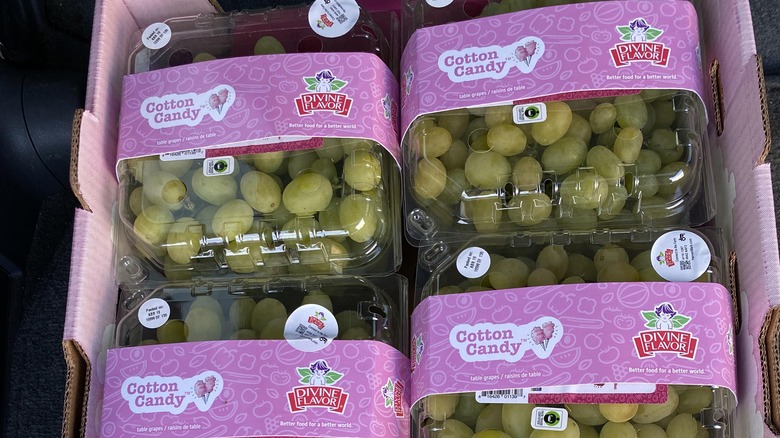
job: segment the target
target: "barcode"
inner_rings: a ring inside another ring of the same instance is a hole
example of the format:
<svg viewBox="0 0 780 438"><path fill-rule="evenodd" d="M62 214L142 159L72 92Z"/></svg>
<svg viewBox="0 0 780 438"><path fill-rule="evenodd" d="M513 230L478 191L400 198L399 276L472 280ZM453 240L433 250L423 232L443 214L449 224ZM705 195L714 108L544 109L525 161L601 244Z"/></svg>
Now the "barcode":
<svg viewBox="0 0 780 438"><path fill-rule="evenodd" d="M339 24L342 24L347 21L347 19L346 15L342 14L336 17L336 22L337 20Z"/></svg>
<svg viewBox="0 0 780 438"><path fill-rule="evenodd" d="M306 332L307 328L303 324L299 324L296 330L297 333L302 335Z"/></svg>
<svg viewBox="0 0 780 438"><path fill-rule="evenodd" d="M490 398L498 397L507 398L519 398L524 396L524 389L505 389L503 390L497 390L481 391L480 395L483 397Z"/></svg>
<svg viewBox="0 0 780 438"><path fill-rule="evenodd" d="M680 269L683 270L692 270L691 261L681 261L680 264Z"/></svg>

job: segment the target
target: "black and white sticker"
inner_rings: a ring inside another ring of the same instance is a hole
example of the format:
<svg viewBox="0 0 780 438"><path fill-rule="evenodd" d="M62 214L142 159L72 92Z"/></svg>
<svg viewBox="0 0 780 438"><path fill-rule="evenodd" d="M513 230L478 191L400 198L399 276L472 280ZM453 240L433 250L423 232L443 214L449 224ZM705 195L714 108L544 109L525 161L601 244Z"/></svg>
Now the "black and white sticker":
<svg viewBox="0 0 780 438"><path fill-rule="evenodd" d="M165 300L158 298L152 298L141 305L138 311L138 318L141 325L149 329L155 329L161 326L167 322L170 316L170 306Z"/></svg>
<svg viewBox="0 0 780 438"><path fill-rule="evenodd" d="M517 105L513 107L513 120L515 124L526 124L542 122L547 119L546 105L543 103L534 103L532 104L527 104Z"/></svg>
<svg viewBox="0 0 780 438"><path fill-rule="evenodd" d="M206 159L203 164L203 172L205 176L210 176L229 175L233 173L235 169L235 158L231 156L226 156L222 157L217 157Z"/></svg>
<svg viewBox="0 0 780 438"><path fill-rule="evenodd" d="M321 350L328 346L338 335L338 324L332 313L326 308L317 304L307 304L299 307L291 313L286 322L284 330L284 336L288 343L298 350L306 352L312 352Z"/></svg>
<svg viewBox="0 0 780 438"><path fill-rule="evenodd" d="M150 25L142 32L142 44L146 47L152 49L159 49L165 47L170 42L172 34L171 28L165 23L158 22Z"/></svg>
<svg viewBox="0 0 780 438"><path fill-rule="evenodd" d="M308 16L310 25L314 32L321 36L328 38L336 38L347 34L356 24L360 16L360 9L355 0L315 0L310 9Z"/></svg>
<svg viewBox="0 0 780 438"><path fill-rule="evenodd" d="M707 243L698 235L688 230L678 230L665 233L654 242L650 255L653 268L663 278L669 281L687 282L696 280L707 271L711 261L711 253Z"/></svg>
<svg viewBox="0 0 780 438"><path fill-rule="evenodd" d="M456 262L458 271L466 278L479 278L486 274L490 266L491 262L489 254L485 249L478 247L471 247L464 250L459 254Z"/></svg>
<svg viewBox="0 0 780 438"><path fill-rule="evenodd" d="M534 429L541 430L547 430L560 431L565 430L568 422L568 413L565 409L545 407L537 407L532 410L531 421L531 425Z"/></svg>

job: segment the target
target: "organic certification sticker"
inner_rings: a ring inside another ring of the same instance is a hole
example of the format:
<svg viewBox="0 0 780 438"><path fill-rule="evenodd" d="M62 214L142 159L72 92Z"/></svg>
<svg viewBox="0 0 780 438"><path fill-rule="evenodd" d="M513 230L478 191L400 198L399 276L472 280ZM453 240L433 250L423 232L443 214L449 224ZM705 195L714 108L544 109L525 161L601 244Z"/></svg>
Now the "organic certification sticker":
<svg viewBox="0 0 780 438"><path fill-rule="evenodd" d="M546 106L544 103L536 103L532 104L527 104L517 105L513 107L513 120L515 124L525 124L536 123L545 121L547 117Z"/></svg>
<svg viewBox="0 0 780 438"><path fill-rule="evenodd" d="M567 428L566 427L568 422L568 413L565 409L542 407L537 407L532 410L531 419L531 425L534 429L541 430L550 430L561 431Z"/></svg>
<svg viewBox="0 0 780 438"><path fill-rule="evenodd" d="M167 322L170 316L170 306L165 300L158 298L152 298L141 305L138 311L138 318L140 323L145 327L149 329L155 329L161 326Z"/></svg>
<svg viewBox="0 0 780 438"><path fill-rule="evenodd" d="M328 346L338 335L338 324L332 313L326 308L317 304L307 304L300 307L291 313L286 322L284 330L284 337L293 347L301 351L308 352L318 351Z"/></svg>
<svg viewBox="0 0 780 438"><path fill-rule="evenodd" d="M490 257L486 250L479 247L471 247L464 250L458 255L457 262L457 269L465 278L478 278L487 273L491 263Z"/></svg>
<svg viewBox="0 0 780 438"><path fill-rule="evenodd" d="M315 0L309 11L308 17L311 28L319 35L328 38L336 38L344 35L352 29L359 19L360 13L360 9L355 0Z"/></svg>
<svg viewBox="0 0 780 438"><path fill-rule="evenodd" d="M172 34L171 28L166 23L153 23L144 30L142 34L142 42L145 47L152 49L159 49L165 47L170 41Z"/></svg>
<svg viewBox="0 0 780 438"><path fill-rule="evenodd" d="M229 175L233 173L235 166L235 159L231 156L220 157L210 158L204 161L203 166L203 172L205 176Z"/></svg>
<svg viewBox="0 0 780 438"><path fill-rule="evenodd" d="M689 282L695 280L705 273L709 266L711 259L711 254L707 243L695 233L684 230L669 231L657 239L653 245L650 256L653 268L663 278L669 281Z"/></svg>

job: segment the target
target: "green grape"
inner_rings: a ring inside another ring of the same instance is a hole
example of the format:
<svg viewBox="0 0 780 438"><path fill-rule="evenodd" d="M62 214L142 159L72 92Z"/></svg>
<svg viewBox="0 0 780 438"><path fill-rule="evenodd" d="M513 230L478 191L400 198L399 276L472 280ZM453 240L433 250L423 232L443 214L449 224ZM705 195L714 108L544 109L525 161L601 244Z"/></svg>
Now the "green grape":
<svg viewBox="0 0 780 438"><path fill-rule="evenodd" d="M636 413L638 408L638 404L599 404L599 410L604 417L609 421L618 423L629 421Z"/></svg>
<svg viewBox="0 0 780 438"><path fill-rule="evenodd" d="M637 270L629 264L625 262L616 262L603 267L603 268L598 271L597 278L597 282L635 282L639 280L639 274Z"/></svg>
<svg viewBox="0 0 780 438"><path fill-rule="evenodd" d="M256 43L254 47L254 55L284 54L285 50L283 46L278 39L272 36L262 36Z"/></svg>
<svg viewBox="0 0 780 438"><path fill-rule="evenodd" d="M349 329L355 328L359 328L368 333L372 331L370 326L367 322L363 320L358 312L353 310L346 310L334 315L338 326L340 339Z"/></svg>
<svg viewBox="0 0 780 438"><path fill-rule="evenodd" d="M646 103L651 103L668 92L667 90L659 89L645 89L640 92L640 95Z"/></svg>
<svg viewBox="0 0 780 438"><path fill-rule="evenodd" d="M185 217L176 221L170 228L167 237L167 242L166 249L168 254L173 261L179 264L186 264L190 263L190 259L195 256L200 252L201 244L201 239L203 236L203 226L197 222L193 218Z"/></svg>
<svg viewBox="0 0 780 438"><path fill-rule="evenodd" d="M698 430L697 433L696 438L710 438L710 436L709 429L705 428L700 422L697 422L697 426Z"/></svg>
<svg viewBox="0 0 780 438"><path fill-rule="evenodd" d="M668 438L689 438L694 437L698 434L699 425L692 415L687 413L681 413L673 417L666 428L666 434Z"/></svg>
<svg viewBox="0 0 780 438"><path fill-rule="evenodd" d="M589 155L586 144L580 139L575 137L563 137L547 147L542 154L541 161L544 170L553 171L561 175L566 174L574 170L584 163Z"/></svg>
<svg viewBox="0 0 780 438"><path fill-rule="evenodd" d="M650 250L642 252L637 255L631 260L630 264L636 269L640 271L646 268L652 268L652 260L653 258Z"/></svg>
<svg viewBox="0 0 780 438"><path fill-rule="evenodd" d="M284 333L284 329L286 322L286 315L285 317L273 319L268 322L263 327L259 333L258 339L265 340L280 340L285 339Z"/></svg>
<svg viewBox="0 0 780 438"><path fill-rule="evenodd" d="M580 433L579 426L576 421L569 421L566 427L563 431L553 430L534 430L529 436L529 438L580 438Z"/></svg>
<svg viewBox="0 0 780 438"><path fill-rule="evenodd" d="M563 137L573 137L581 139L585 144L589 144L592 137L592 132L591 127L588 120L578 114L574 113L572 115L572 120L568 130Z"/></svg>
<svg viewBox="0 0 780 438"><path fill-rule="evenodd" d="M517 288L524 287L527 283L529 272L528 267L520 260L513 258L505 258L491 265L488 271L487 278L491 286L497 290Z"/></svg>
<svg viewBox="0 0 780 438"><path fill-rule="evenodd" d="M580 277L588 282L595 282L597 270L593 261L593 260L579 253L570 253L568 256L568 265L564 277Z"/></svg>
<svg viewBox="0 0 780 438"><path fill-rule="evenodd" d="M463 291L459 286L453 285L449 285L451 286L446 286L439 289L436 293L438 295L444 295L457 294L463 292Z"/></svg>
<svg viewBox="0 0 780 438"><path fill-rule="evenodd" d="M484 117L476 117L470 121L465 132L461 138L462 141L467 145L469 145L470 141L474 136L474 135L479 133L486 134L488 127L485 121Z"/></svg>
<svg viewBox="0 0 780 438"><path fill-rule="evenodd" d="M320 159L327 159L334 163L341 161L344 155L344 150L342 144L342 139L336 138L324 138L322 146L314 151Z"/></svg>
<svg viewBox="0 0 780 438"><path fill-rule="evenodd" d="M423 199L432 199L438 197L444 191L447 181L447 171L443 164L438 159L432 158L423 158L418 162L413 182L413 189L418 196Z"/></svg>
<svg viewBox="0 0 780 438"><path fill-rule="evenodd" d="M261 262L263 257L262 250L259 243L255 242L240 245L234 241L229 243L225 251L225 260L229 268L233 271L239 273L251 273L256 271L258 267L257 265Z"/></svg>
<svg viewBox="0 0 780 438"><path fill-rule="evenodd" d="M524 438L529 436L533 430L531 423L531 412L536 406L532 404L504 404L502 407L502 423L504 431L513 438Z"/></svg>
<svg viewBox="0 0 780 438"><path fill-rule="evenodd" d="M361 327L352 327L345 331L341 338L343 340L372 340L371 336L365 328Z"/></svg>
<svg viewBox="0 0 780 438"><path fill-rule="evenodd" d="M474 225L479 233L489 233L496 232L500 226L503 216L503 210L499 209L496 205L499 201L496 193L489 191L483 191L478 196L471 199L466 202L466 210Z"/></svg>
<svg viewBox="0 0 780 438"><path fill-rule="evenodd" d="M280 169L285 157L285 151L276 151L274 152L261 153L253 156L253 163L256 169L267 174L273 173Z"/></svg>
<svg viewBox="0 0 780 438"><path fill-rule="evenodd" d="M214 55L205 52L201 52L194 56L193 61L193 63L215 60L217 59Z"/></svg>
<svg viewBox="0 0 780 438"><path fill-rule="evenodd" d="M256 171L250 171L243 175L240 182L240 190L243 197L252 208L264 214L272 213L278 208L281 203L281 188L272 177L262 172Z"/></svg>
<svg viewBox="0 0 780 438"><path fill-rule="evenodd" d="M620 127L615 127L610 129L606 132L598 136L595 143L602 145L608 148L614 147L614 144L617 139L617 137L622 130Z"/></svg>
<svg viewBox="0 0 780 438"><path fill-rule="evenodd" d="M326 293L321 290L317 289L308 292L304 297L301 305L312 304L316 304L326 308L332 313L333 311L333 307L332 302L330 298Z"/></svg>
<svg viewBox="0 0 780 438"><path fill-rule="evenodd" d="M309 215L326 209L331 201L333 194L333 189L329 181L321 175L316 173L304 173L292 180L285 188L282 195L282 200L285 207L292 213L298 215Z"/></svg>
<svg viewBox="0 0 780 438"><path fill-rule="evenodd" d="M463 292L467 293L474 292L486 291L495 290L491 288L486 286L474 285L476 286L471 286L467 288L465 288Z"/></svg>
<svg viewBox="0 0 780 438"><path fill-rule="evenodd" d="M333 198L326 209L318 213L318 221L320 228L328 238L338 242L343 242L348 235L348 232L344 230L339 217L339 207L341 202L341 198Z"/></svg>
<svg viewBox="0 0 780 438"><path fill-rule="evenodd" d="M210 308L205 306L195 306L193 305L185 318L183 332L188 342L218 340L222 338L222 323L220 315Z"/></svg>
<svg viewBox="0 0 780 438"><path fill-rule="evenodd" d="M253 311L256 305L255 301L249 297L240 297L233 301L229 310L228 317L231 329L235 331L245 329L251 328L252 316Z"/></svg>
<svg viewBox="0 0 780 438"><path fill-rule="evenodd" d="M586 425L579 423L581 424L578 424L580 432L580 438L599 438L599 434L593 426Z"/></svg>
<svg viewBox="0 0 780 438"><path fill-rule="evenodd" d="M512 124L501 123L492 126L487 133L487 140L488 146L492 151L500 154L506 157L522 153L526 147L527 140L522 130L518 127Z"/></svg>
<svg viewBox="0 0 780 438"><path fill-rule="evenodd" d="M632 419L633 422L643 424L656 423L663 419L674 412L678 406L679 398L677 393L672 387L667 386L668 393L666 401L661 404L639 404L637 412Z"/></svg>
<svg viewBox="0 0 780 438"><path fill-rule="evenodd" d="M290 178L294 179L306 171L311 169L312 164L319 159L318 155L312 151L297 151L292 153L292 154L288 160L287 167L287 171Z"/></svg>
<svg viewBox="0 0 780 438"><path fill-rule="evenodd" d="M299 254L301 266L299 266L306 274L315 273L341 273L342 269L348 264L348 251L345 246L330 239L324 238L312 240L312 245L319 248L315 251L306 251Z"/></svg>
<svg viewBox="0 0 780 438"><path fill-rule="evenodd" d="M183 205L183 201L187 195L187 188L183 182L176 176L168 172L158 171L145 173L143 188L143 195L152 203L166 208L170 210L179 210Z"/></svg>
<svg viewBox="0 0 780 438"><path fill-rule="evenodd" d="M343 198L339 206L339 220L344 230L348 232L350 239L359 243L366 242L372 239L377 230L378 224L377 212L372 203L370 198L363 195L354 194Z"/></svg>
<svg viewBox="0 0 780 438"><path fill-rule="evenodd" d="M565 406L571 418L573 418L578 422L585 425L594 426L598 426L607 422L607 420L603 415L599 409L599 405L593 404L567 404Z"/></svg>
<svg viewBox="0 0 780 438"><path fill-rule="evenodd" d="M606 180L601 176L593 173L579 172L581 173L571 175L564 180L560 187L561 202L576 209L597 209L605 203L609 190L609 186Z"/></svg>
<svg viewBox="0 0 780 438"><path fill-rule="evenodd" d="M172 161L160 161L158 165L161 171L170 173L180 178L183 176L191 169L194 162L193 160L176 160Z"/></svg>
<svg viewBox="0 0 780 438"><path fill-rule="evenodd" d="M468 156L468 148L462 140L453 140L448 151L438 158L448 171L458 169L462 169L465 165L466 160Z"/></svg>
<svg viewBox="0 0 780 438"><path fill-rule="evenodd" d="M642 215L651 220L657 220L667 218L670 213L668 210L667 202L665 199L655 196L650 197L643 197L640 204L639 211Z"/></svg>
<svg viewBox="0 0 780 438"><path fill-rule="evenodd" d="M637 438L667 438L665 430L659 426L654 424L633 424L633 425L637 432Z"/></svg>
<svg viewBox="0 0 780 438"><path fill-rule="evenodd" d="M614 244L606 244L595 253L594 260L594 265L597 272L609 265L620 262L621 263L629 263L628 253L622 248Z"/></svg>
<svg viewBox="0 0 780 438"><path fill-rule="evenodd" d="M639 95L625 95L615 97L614 104L617 111L617 117L616 121L619 126L624 129L628 127L634 127L641 130L647 122L648 117L645 103Z"/></svg>
<svg viewBox="0 0 780 438"><path fill-rule="evenodd" d="M212 228L216 234L232 242L238 235L246 233L250 230L254 217L254 212L252 208L246 201L239 199L234 199L223 204L214 215L212 222Z"/></svg>
<svg viewBox="0 0 780 438"><path fill-rule="evenodd" d="M161 326L156 329L156 336L159 343L164 344L186 342L186 337L183 330L185 326L183 321L176 319L166 321L162 326Z"/></svg>
<svg viewBox="0 0 780 438"><path fill-rule="evenodd" d="M661 101L656 101L652 103L656 117L654 127L656 129L663 129L670 128L673 124L676 118L673 101L669 100L665 100Z"/></svg>
<svg viewBox="0 0 780 438"><path fill-rule="evenodd" d="M642 131L634 127L628 127L620 131L612 147L614 153L623 163L632 164L636 162L639 157L643 143L643 136Z"/></svg>
<svg viewBox="0 0 780 438"><path fill-rule="evenodd" d="M529 156L525 156L516 161L512 170L512 181L516 188L523 190L534 190L538 188L541 183L543 175L542 172L543 172L541 164L535 159Z"/></svg>
<svg viewBox="0 0 780 438"><path fill-rule="evenodd" d="M672 412L672 413L653 423L665 429L668 425L669 423L677 414L676 412Z"/></svg>
<svg viewBox="0 0 780 438"><path fill-rule="evenodd" d="M561 283L562 284L577 284L586 283L586 282L582 277L576 276L571 276L573 277L568 277L564 279Z"/></svg>
<svg viewBox="0 0 780 438"><path fill-rule="evenodd" d="M230 340L255 340L260 339L258 333L251 329L240 329L235 332L230 336Z"/></svg>
<svg viewBox="0 0 780 438"><path fill-rule="evenodd" d="M644 268L638 270L639 274L639 282L666 282L667 280L662 277L656 272L654 268Z"/></svg>
<svg viewBox="0 0 780 438"><path fill-rule="evenodd" d="M558 223L559 226L566 229L583 230L588 230L596 228L598 215L594 209L583 209L575 208L571 210L570 214L564 214L559 218Z"/></svg>
<svg viewBox="0 0 780 438"><path fill-rule="evenodd" d="M615 422L609 421L602 427L599 438L637 438L637 434L636 430L630 422Z"/></svg>
<svg viewBox="0 0 780 438"><path fill-rule="evenodd" d="M655 108L651 103L646 103L646 109L648 116L647 121L641 131L643 135L650 135L655 128L656 119L656 115Z"/></svg>
<svg viewBox="0 0 780 438"><path fill-rule="evenodd" d="M469 142L468 144L470 149L474 152L487 152L490 148L487 142L487 131L483 132L477 132Z"/></svg>
<svg viewBox="0 0 780 438"><path fill-rule="evenodd" d="M637 173L640 175L655 174L661 169L662 165L661 158L657 153L650 150L642 149L635 163Z"/></svg>
<svg viewBox="0 0 780 438"><path fill-rule="evenodd" d="M471 438L474 433L472 429L462 422L453 418L450 418L443 421L440 426L431 429L429 436L432 438Z"/></svg>
<svg viewBox="0 0 780 438"><path fill-rule="evenodd" d="M128 199L128 205L130 209L134 216L138 216L141 212L143 208L144 202L143 192L143 188L140 186L132 190Z"/></svg>
<svg viewBox="0 0 780 438"><path fill-rule="evenodd" d="M550 145L563 137L568 130L572 120L572 113L570 107L564 102L550 102L546 103L547 117L545 121L532 124L531 129L532 135L537 143L545 146Z"/></svg>
<svg viewBox="0 0 780 438"><path fill-rule="evenodd" d="M338 177L337 170L333 162L328 158L321 158L311 163L310 169L314 172L319 174L323 176L327 179L332 183L338 183Z"/></svg>
<svg viewBox="0 0 780 438"><path fill-rule="evenodd" d="M510 208L507 213L510 219L518 225L526 227L536 225L549 218L552 211L552 206L550 198L545 193L527 193L514 196L508 205Z"/></svg>
<svg viewBox="0 0 780 438"><path fill-rule="evenodd" d="M159 165L160 161L155 157L145 157L125 161L128 170L136 181L140 183L144 183L145 177L148 174L156 172L160 170Z"/></svg>
<svg viewBox="0 0 780 438"><path fill-rule="evenodd" d="M159 245L166 239L170 229L174 222L174 215L167 209L157 205L149 205L137 217L134 222L134 233L143 241L152 245Z"/></svg>
<svg viewBox="0 0 780 438"><path fill-rule="evenodd" d="M465 133L469 124L469 118L470 118L468 110L462 109L457 109L455 110L447 111L440 114L437 120L437 125L447 130L450 134L452 139L457 139L462 137Z"/></svg>
<svg viewBox="0 0 780 438"><path fill-rule="evenodd" d="M513 438L507 434L502 431L494 429L485 429L474 434L471 438Z"/></svg>
<svg viewBox="0 0 780 438"><path fill-rule="evenodd" d="M657 129L653 131L650 137L647 141L647 147L651 150L657 152L675 150L678 145L677 136L674 130L668 129Z"/></svg>
<svg viewBox="0 0 780 438"><path fill-rule="evenodd" d="M658 183L658 193L662 195L673 195L683 190L692 175L691 168L685 163L677 161L668 164L663 167L656 176Z"/></svg>
<svg viewBox="0 0 780 438"><path fill-rule="evenodd" d="M704 409L711 405L713 398L713 393L711 388L707 387L693 387L679 394L679 403L677 407L677 413L699 414Z"/></svg>
<svg viewBox="0 0 780 438"><path fill-rule="evenodd" d="M196 170L192 176L192 189L198 197L211 204L219 206L224 204L229 201L236 199L236 194L238 185L232 175L228 175L206 176L202 171Z"/></svg>
<svg viewBox="0 0 780 438"><path fill-rule="evenodd" d="M471 153L465 162L465 173L468 180L473 186L482 189L495 189L503 187L511 174L511 167L507 159L503 156L495 152L490 151Z"/></svg>
<svg viewBox="0 0 780 438"><path fill-rule="evenodd" d="M491 128L500 124L513 124L513 105L504 105L502 106L491 106L484 109L484 119L486 127Z"/></svg>
<svg viewBox="0 0 780 438"><path fill-rule="evenodd" d="M443 127L433 126L425 129L416 133L416 137L412 140L416 147L419 156L430 158L435 158L439 157L448 151L452 143L453 139L449 131Z"/></svg>
<svg viewBox="0 0 780 438"><path fill-rule="evenodd" d="M423 409L428 417L436 421L442 421L453 415L456 409L459 399L459 394L439 394L429 396L423 399Z"/></svg>
<svg viewBox="0 0 780 438"><path fill-rule="evenodd" d="M251 317L251 328L256 332L262 334L263 327L269 322L276 319L287 318L287 311L283 304L278 300L271 298L264 298L255 305Z"/></svg>
<svg viewBox="0 0 780 438"><path fill-rule="evenodd" d="M438 201L445 205L451 205L459 203L464 196L464 191L472 188L465 175L465 170L457 168L455 169L447 170L448 176L444 189L438 198Z"/></svg>
<svg viewBox="0 0 780 438"><path fill-rule="evenodd" d="M548 269L544 268L537 268L529 274L527 285L528 287L550 285L554 285L558 284L558 280L556 275Z"/></svg>
<svg viewBox="0 0 780 438"><path fill-rule="evenodd" d="M141 346L150 345L157 345L160 343L156 340L152 339L148 339L141 341Z"/></svg>
<svg viewBox="0 0 780 438"><path fill-rule="evenodd" d="M347 156L344 161L343 173L345 182L357 190L364 191L368 191L373 189L378 186L381 181L382 175L381 162L373 153L363 150L358 150Z"/></svg>
<svg viewBox="0 0 780 438"><path fill-rule="evenodd" d="M350 155L357 151L362 151L371 152L374 148L374 143L367 139L342 139L341 143L343 150L346 155Z"/></svg>
<svg viewBox="0 0 780 438"><path fill-rule="evenodd" d="M282 240L288 247L295 248L299 245L310 245L312 237L315 236L320 227L316 220L312 216L306 217L294 217L282 226Z"/></svg>
<svg viewBox="0 0 780 438"><path fill-rule="evenodd" d="M503 431L502 414L503 408L503 404L489 404L483 408L477 419L475 427L475 432L483 431L488 429L492 429L500 431Z"/></svg>
<svg viewBox="0 0 780 438"><path fill-rule="evenodd" d="M461 393L459 397L459 402L452 417L459 420L472 429L476 426L476 422L481 412L485 406L485 404L477 402L475 395L473 392Z"/></svg>
<svg viewBox="0 0 780 438"><path fill-rule="evenodd" d="M615 180L624 176L625 170L622 162L611 150L599 145L600 146L595 146L588 151L586 162L589 167L593 167L596 172L601 176L611 181Z"/></svg>
<svg viewBox="0 0 780 438"><path fill-rule="evenodd" d="M636 199L640 198L646 198L655 196L658 192L659 187L658 180L656 176L651 174L652 175L642 175L638 176L635 183L634 193L635 194L631 197Z"/></svg>
<svg viewBox="0 0 780 438"><path fill-rule="evenodd" d="M620 185L610 185L606 200L602 206L599 216L600 220L611 220L621 213L628 197L628 193L625 187Z"/></svg>
<svg viewBox="0 0 780 438"><path fill-rule="evenodd" d="M589 117L589 124L594 134L602 134L611 131L617 119L617 109L610 103L601 103L592 110Z"/></svg>
<svg viewBox="0 0 780 438"><path fill-rule="evenodd" d="M566 251L563 246L557 245L548 245L539 252L536 261L536 265L537 269L542 268L548 269L555 274L557 280L559 281L563 279L566 272L567 272L569 259Z"/></svg>

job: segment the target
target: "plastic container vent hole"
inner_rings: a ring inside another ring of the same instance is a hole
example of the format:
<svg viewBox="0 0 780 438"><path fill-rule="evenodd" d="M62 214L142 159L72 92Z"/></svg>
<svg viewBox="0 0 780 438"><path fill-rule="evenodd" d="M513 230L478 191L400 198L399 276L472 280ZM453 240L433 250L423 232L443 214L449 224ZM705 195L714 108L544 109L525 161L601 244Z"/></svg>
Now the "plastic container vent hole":
<svg viewBox="0 0 780 438"><path fill-rule="evenodd" d="M373 39L376 40L378 39L375 30L371 27L366 25L362 25L360 30L372 36Z"/></svg>
<svg viewBox="0 0 780 438"><path fill-rule="evenodd" d="M375 316L384 320L387 316L386 312L378 306L376 305L372 305L368 307L368 311Z"/></svg>
<svg viewBox="0 0 780 438"><path fill-rule="evenodd" d="M321 52L323 48L323 43L319 38L312 36L307 36L299 41L297 48L299 53L314 53Z"/></svg>
<svg viewBox="0 0 780 438"><path fill-rule="evenodd" d="M466 1L463 7L464 11L466 15L472 18L478 17L482 11L489 2L486 0L474 0L470 1Z"/></svg>
<svg viewBox="0 0 780 438"><path fill-rule="evenodd" d="M194 58L192 54L189 50L185 49L179 49L171 54L168 62L171 67L190 64L193 62Z"/></svg>

